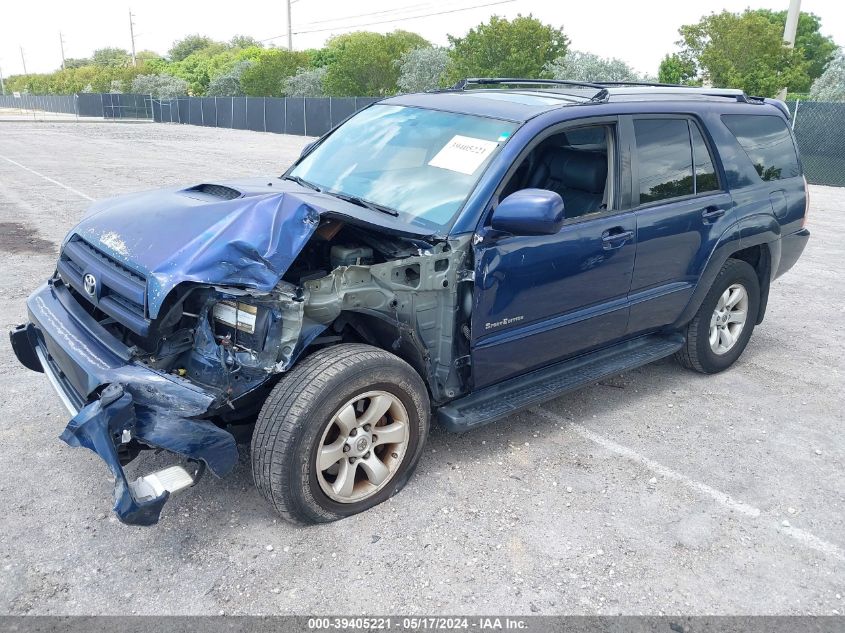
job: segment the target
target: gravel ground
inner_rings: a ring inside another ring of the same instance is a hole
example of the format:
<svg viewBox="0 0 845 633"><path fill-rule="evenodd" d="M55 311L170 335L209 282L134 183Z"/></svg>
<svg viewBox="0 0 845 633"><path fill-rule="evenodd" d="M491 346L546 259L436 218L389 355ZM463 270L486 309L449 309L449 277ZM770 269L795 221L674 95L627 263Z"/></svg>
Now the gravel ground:
<svg viewBox="0 0 845 633"><path fill-rule="evenodd" d="M734 369L710 378L686 371L667 360L608 380L498 424L458 437L434 428L417 474L402 493L373 511L330 525L297 529L279 521L252 486L247 447L233 475L221 481L211 477L167 503L160 525L148 528L122 526L110 514L111 483L104 465L89 451L69 448L57 438L68 417L44 377L18 366L6 338L0 338L0 532L0 612L15 614L465 613L562 614L845 614L845 459L843 377L845 366L845 248L845 190L812 186L811 242L797 266L773 286L767 317ZM279 173L298 153L306 138L183 126L20 122L0 125L0 325L6 330L25 319L25 296L53 270L59 242L93 198L213 178ZM129 468L149 471L168 460L146 453Z"/></svg>

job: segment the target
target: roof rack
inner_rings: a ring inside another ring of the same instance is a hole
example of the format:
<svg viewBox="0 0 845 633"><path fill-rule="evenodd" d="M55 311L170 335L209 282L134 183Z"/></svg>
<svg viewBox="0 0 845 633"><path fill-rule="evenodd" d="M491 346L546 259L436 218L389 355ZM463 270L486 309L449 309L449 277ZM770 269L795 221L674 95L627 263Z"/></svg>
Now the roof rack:
<svg viewBox="0 0 845 633"><path fill-rule="evenodd" d="M517 86L565 86L575 88L595 89L596 93L586 98L592 102L608 101L612 96L638 95L676 95L730 98L743 103L763 103L762 98L749 96L741 89L710 88L653 82L600 81L592 82L558 79L506 78L468 78L458 81L449 91L464 91L470 86L510 85ZM583 92L577 96L584 97Z"/></svg>
<svg viewBox="0 0 845 633"><path fill-rule="evenodd" d="M608 84L608 92L610 96L619 95L645 94L664 95L694 95L731 98L739 102L749 102L749 98L743 90L737 89L705 88L701 87L670 85L631 83L633 84Z"/></svg>
<svg viewBox="0 0 845 633"><path fill-rule="evenodd" d="M662 87L685 88L690 87L679 84L665 83L644 81L597 81L596 83L604 86L613 87L620 87L629 86L640 87L638 86L647 87Z"/></svg>
<svg viewBox="0 0 845 633"><path fill-rule="evenodd" d="M462 91L471 85L541 85L564 86L579 88L593 88L598 91L590 97L590 101L602 101L607 99L608 93L606 86L599 83L569 80L549 79L511 78L466 78L457 82L450 90Z"/></svg>

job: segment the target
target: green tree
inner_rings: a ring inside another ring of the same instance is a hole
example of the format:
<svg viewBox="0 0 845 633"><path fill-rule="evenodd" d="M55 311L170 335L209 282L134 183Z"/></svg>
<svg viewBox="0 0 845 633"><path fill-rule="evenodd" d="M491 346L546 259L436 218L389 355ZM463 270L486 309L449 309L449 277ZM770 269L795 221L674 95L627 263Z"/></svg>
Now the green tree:
<svg viewBox="0 0 845 633"><path fill-rule="evenodd" d="M242 49L256 47L261 48L265 45L253 37L245 35L236 35L230 40L229 45L231 48Z"/></svg>
<svg viewBox="0 0 845 633"><path fill-rule="evenodd" d="M810 92L810 98L819 101L824 101L845 102L845 52L840 48L838 53L833 60L829 63L821 76L813 82Z"/></svg>
<svg viewBox="0 0 845 633"><path fill-rule="evenodd" d="M327 43L325 51L318 63L327 69L323 85L327 94L333 96L382 96L396 93L396 83L399 77L399 68L395 62L406 52L418 48L429 47L430 43L419 35L405 31L398 30L385 35L363 31L336 36Z"/></svg>
<svg viewBox="0 0 845 633"><path fill-rule="evenodd" d="M165 72L188 81L190 94L195 95L202 95L206 93L212 80L219 76L230 72L238 62L248 60L255 61L259 55L266 51L259 48L252 48L236 50L227 48L221 45L213 45L197 51L177 63L171 63L161 68L159 72Z"/></svg>
<svg viewBox="0 0 845 633"><path fill-rule="evenodd" d="M675 53L670 55L666 55L661 62L658 71L658 81L664 83L690 85L696 85L700 83L696 80L697 72L695 62L682 54Z"/></svg>
<svg viewBox="0 0 845 633"><path fill-rule="evenodd" d="M545 66L566 54L569 41L563 30L544 23L533 17L520 15L511 21L494 15L488 23L483 23L472 29L463 37L447 36L451 44L450 56L451 62L449 76L454 80L469 77L514 77L541 78L550 76Z"/></svg>
<svg viewBox="0 0 845 633"><path fill-rule="evenodd" d="M407 93L420 92L444 87L446 82L445 77L449 59L448 52L443 48L435 47L413 49L403 54L397 62L399 69L399 77L396 83L399 91Z"/></svg>
<svg viewBox="0 0 845 633"><path fill-rule="evenodd" d="M264 96L279 97L284 95L283 87L284 81L295 74L298 68L309 66L309 58L308 53L278 49L266 49L259 52L252 65L245 69L240 78L240 83L244 94L250 96Z"/></svg>
<svg viewBox="0 0 845 633"><path fill-rule="evenodd" d="M299 68L295 75L286 79L284 85L284 91L287 96L298 97L323 97L325 94L323 83L327 72L327 67L312 68L314 69Z"/></svg>
<svg viewBox="0 0 845 633"><path fill-rule="evenodd" d="M567 51L565 56L561 57L546 65L543 71L553 78L580 81L640 81L644 79L623 60L616 58L603 58L592 53L577 51Z"/></svg>
<svg viewBox="0 0 845 633"><path fill-rule="evenodd" d="M66 58L64 65L65 69L73 69L78 68L89 65L93 63L90 58Z"/></svg>
<svg viewBox="0 0 845 633"><path fill-rule="evenodd" d="M211 38L197 34L193 34L186 37L180 40L176 41L168 52L168 55L171 61L178 62L197 52L207 48L217 43Z"/></svg>
<svg viewBox="0 0 845 633"><path fill-rule="evenodd" d="M256 63L248 60L244 60L238 62L226 73L217 76L210 81L206 94L209 96L244 96L244 92L241 81L243 73Z"/></svg>
<svg viewBox="0 0 845 633"><path fill-rule="evenodd" d="M781 88L806 81L808 65L801 50L787 47L783 40L783 28L759 12L747 10L740 14L724 12L703 17L697 24L682 26L679 31L681 36L682 55L695 62L705 78L716 87L729 87L740 88L751 94L762 96L774 96Z"/></svg>
<svg viewBox="0 0 845 633"><path fill-rule="evenodd" d="M115 48L103 48L94 51L92 55L92 61L93 65L101 67L123 67L128 66L131 60L129 53L125 49Z"/></svg>
<svg viewBox="0 0 845 633"><path fill-rule="evenodd" d="M821 76L827 65L835 56L837 47L832 38L821 34L821 19L813 13L800 13L796 34L795 48L801 51L804 59L807 63L806 76L788 86L790 92L807 92L810 88L812 81ZM774 12L766 9L762 9L755 12L765 17L779 28L782 34L785 26L787 11Z"/></svg>
<svg viewBox="0 0 845 633"><path fill-rule="evenodd" d="M157 98L171 98L181 96L187 94L188 83L183 79L164 74L157 74L153 75L140 75L135 77L131 85L131 92L138 94L149 94Z"/></svg>

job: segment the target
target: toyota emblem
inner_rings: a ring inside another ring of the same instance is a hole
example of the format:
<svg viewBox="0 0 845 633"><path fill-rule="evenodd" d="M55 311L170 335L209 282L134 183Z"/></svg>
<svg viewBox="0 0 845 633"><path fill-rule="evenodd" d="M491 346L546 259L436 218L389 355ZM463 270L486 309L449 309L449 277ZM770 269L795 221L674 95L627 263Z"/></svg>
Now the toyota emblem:
<svg viewBox="0 0 845 633"><path fill-rule="evenodd" d="M84 275L83 280L83 286L86 293L92 298L96 296L97 282L96 278L91 273Z"/></svg>

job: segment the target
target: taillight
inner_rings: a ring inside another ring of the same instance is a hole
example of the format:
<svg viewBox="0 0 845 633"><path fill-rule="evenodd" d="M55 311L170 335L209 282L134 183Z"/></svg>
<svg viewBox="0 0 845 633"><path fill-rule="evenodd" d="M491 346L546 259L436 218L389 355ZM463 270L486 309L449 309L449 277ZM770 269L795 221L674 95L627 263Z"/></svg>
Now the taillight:
<svg viewBox="0 0 845 633"><path fill-rule="evenodd" d="M802 219L801 223L801 227L804 228L806 224L809 212L810 204L809 186L807 181L806 176L803 176L805 196L805 210Z"/></svg>

